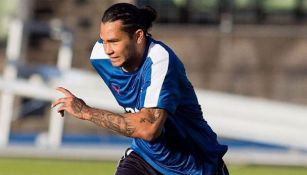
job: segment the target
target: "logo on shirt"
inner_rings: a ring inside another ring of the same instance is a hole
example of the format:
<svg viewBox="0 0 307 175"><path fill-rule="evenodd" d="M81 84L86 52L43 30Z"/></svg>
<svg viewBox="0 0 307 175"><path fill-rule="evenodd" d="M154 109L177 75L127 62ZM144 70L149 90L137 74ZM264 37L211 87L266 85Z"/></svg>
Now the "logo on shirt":
<svg viewBox="0 0 307 175"><path fill-rule="evenodd" d="M127 113L135 113L140 111L136 108L132 109L134 108L127 107L125 108L124 108Z"/></svg>
<svg viewBox="0 0 307 175"><path fill-rule="evenodd" d="M116 91L119 96L120 94L120 87L113 84L111 84L112 87L114 91Z"/></svg>

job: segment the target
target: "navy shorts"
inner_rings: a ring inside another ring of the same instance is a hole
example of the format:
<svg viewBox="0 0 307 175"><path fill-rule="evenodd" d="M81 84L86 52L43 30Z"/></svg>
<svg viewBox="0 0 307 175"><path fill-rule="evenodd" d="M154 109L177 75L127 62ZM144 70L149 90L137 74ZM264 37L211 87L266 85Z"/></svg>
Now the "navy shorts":
<svg viewBox="0 0 307 175"><path fill-rule="evenodd" d="M229 175L229 172L226 165L223 160L222 160L219 167L217 175Z"/></svg>
<svg viewBox="0 0 307 175"><path fill-rule="evenodd" d="M128 148L125 153L125 154L121 159L118 164L116 173L114 174L117 175L163 175L160 173L148 164L145 160L135 153L132 149ZM220 167L217 174L215 175L229 175L227 168L223 161L221 161L220 166Z"/></svg>
<svg viewBox="0 0 307 175"><path fill-rule="evenodd" d="M125 154L121 159L119 162L115 175L161 175L161 173L160 173L153 168L143 159L132 150L133 149L128 148L125 153Z"/></svg>

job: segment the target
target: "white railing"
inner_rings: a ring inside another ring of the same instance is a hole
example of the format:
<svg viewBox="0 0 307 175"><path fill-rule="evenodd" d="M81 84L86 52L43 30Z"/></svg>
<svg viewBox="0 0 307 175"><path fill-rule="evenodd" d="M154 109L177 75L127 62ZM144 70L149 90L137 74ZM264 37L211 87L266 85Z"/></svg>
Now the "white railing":
<svg viewBox="0 0 307 175"><path fill-rule="evenodd" d="M307 129L306 125L307 121L307 106L290 104L262 99L244 97L242 96L225 94L205 91L198 91L199 100L202 105L205 116L209 123L214 129L217 132L222 136L230 138L246 140L281 145L296 149L303 149L307 150Z"/></svg>
<svg viewBox="0 0 307 175"><path fill-rule="evenodd" d="M306 138L307 130L306 124L307 122L307 108L303 106L270 101L262 99L258 99L201 90L196 90L199 101L202 106L205 118L208 122L219 135L224 137L254 141L273 144L281 145L297 149L307 149L307 142ZM59 79L48 84L37 83L24 80L6 80L0 77L0 89L4 92L9 92L15 95L45 100L53 101L61 95L53 89L58 86L63 86L68 88L79 97L85 100L89 105L114 111L123 111L118 105L110 92L99 77L93 73L75 70L70 70L62 75ZM49 131L61 129L62 125L54 124L50 123ZM55 134L51 134L49 139L61 138L61 132ZM58 140L56 145L52 145L56 142L49 142L50 146L59 146L60 142ZM52 117L62 120L56 112ZM13 107L10 109L4 111L12 114ZM72 82L83 82L86 81L86 85ZM2 146L7 143L2 142ZM80 81L75 81L76 78Z"/></svg>

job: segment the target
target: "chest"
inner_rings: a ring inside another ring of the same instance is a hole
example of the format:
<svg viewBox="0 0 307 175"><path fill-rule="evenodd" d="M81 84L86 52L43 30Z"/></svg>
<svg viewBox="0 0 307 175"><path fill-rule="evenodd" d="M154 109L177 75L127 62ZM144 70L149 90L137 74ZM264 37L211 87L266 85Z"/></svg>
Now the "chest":
<svg viewBox="0 0 307 175"><path fill-rule="evenodd" d="M134 108L138 109L140 106L140 95L141 95L144 84L144 74L141 70L140 72L133 74L129 75L125 74L116 74L116 73L111 76L109 81L109 85L108 85L115 98L119 104L121 106L126 109L127 108Z"/></svg>

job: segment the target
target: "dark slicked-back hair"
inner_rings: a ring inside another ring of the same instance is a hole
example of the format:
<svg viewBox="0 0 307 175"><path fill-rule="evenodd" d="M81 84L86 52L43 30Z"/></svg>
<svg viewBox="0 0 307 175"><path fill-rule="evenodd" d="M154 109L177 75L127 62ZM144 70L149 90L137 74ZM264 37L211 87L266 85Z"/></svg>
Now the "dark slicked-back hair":
<svg viewBox="0 0 307 175"><path fill-rule="evenodd" d="M123 26L122 30L128 33L131 38L137 29L142 29L146 35L150 35L148 32L149 28L152 26L152 22L157 18L157 15L156 10L149 6L146 6L142 8L139 8L131 4L127 3L117 3L108 8L103 15L102 20L103 23L109 22L113 22L117 20L121 20L123 25Z"/></svg>

